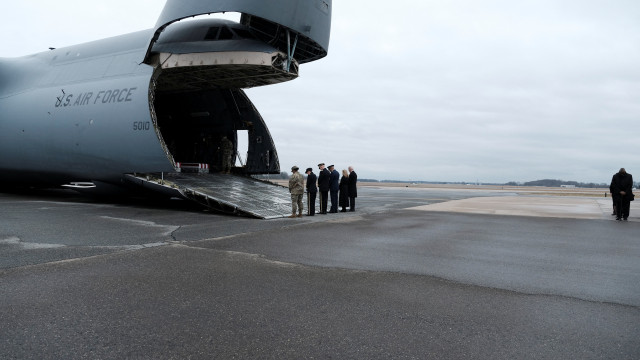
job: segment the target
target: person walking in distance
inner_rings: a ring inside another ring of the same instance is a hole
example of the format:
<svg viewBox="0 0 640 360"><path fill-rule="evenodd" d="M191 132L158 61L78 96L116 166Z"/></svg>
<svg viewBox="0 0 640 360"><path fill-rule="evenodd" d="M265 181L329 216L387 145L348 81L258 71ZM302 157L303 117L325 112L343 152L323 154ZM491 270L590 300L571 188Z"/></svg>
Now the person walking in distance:
<svg viewBox="0 0 640 360"><path fill-rule="evenodd" d="M317 176L313 173L312 168L306 168L307 179L306 183L307 193L307 197L308 209L307 216L314 216L315 212L315 206L317 191L318 189L316 184L317 182Z"/></svg>
<svg viewBox="0 0 640 360"><path fill-rule="evenodd" d="M348 171L349 169L349 175L348 177L349 181L349 185L348 189L350 206L350 211L355 211L355 200L357 196L357 175L355 171L354 170L353 166L349 166Z"/></svg>
<svg viewBox="0 0 640 360"><path fill-rule="evenodd" d="M627 173L625 169L621 168L618 173L613 176L610 188L613 196L616 202L616 220L627 220L630 212L630 201L633 201L634 197L633 192L632 194L633 182L632 175Z"/></svg>
<svg viewBox="0 0 640 360"><path fill-rule="evenodd" d="M304 188L304 179L302 175L298 172L299 168L296 166L291 167L292 174L289 180L289 190L291 194L292 206L292 215L288 218L302 217L303 202ZM298 215L295 214L298 213Z"/></svg>

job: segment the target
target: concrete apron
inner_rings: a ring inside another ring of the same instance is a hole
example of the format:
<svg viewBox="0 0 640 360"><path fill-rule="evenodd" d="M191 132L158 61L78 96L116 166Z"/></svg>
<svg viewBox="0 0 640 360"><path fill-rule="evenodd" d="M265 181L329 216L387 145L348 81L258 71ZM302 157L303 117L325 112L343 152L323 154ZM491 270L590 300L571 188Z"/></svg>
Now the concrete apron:
<svg viewBox="0 0 640 360"><path fill-rule="evenodd" d="M615 220L615 216L612 216L612 198L573 197L555 196L505 196L503 197L480 197L457 200L410 208L409 210L447 212L504 215L521 216L548 217L586 219L602 219ZM632 201L631 206L629 221L640 222L640 201Z"/></svg>

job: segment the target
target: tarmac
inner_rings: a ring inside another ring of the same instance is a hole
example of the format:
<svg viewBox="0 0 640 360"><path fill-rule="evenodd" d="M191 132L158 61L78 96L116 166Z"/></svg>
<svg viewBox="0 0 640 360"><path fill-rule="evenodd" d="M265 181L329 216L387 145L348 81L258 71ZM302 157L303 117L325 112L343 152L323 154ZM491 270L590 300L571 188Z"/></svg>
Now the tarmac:
<svg viewBox="0 0 640 360"><path fill-rule="evenodd" d="M214 214L182 201L98 201L66 191L0 193L0 358L7 359L255 359L486 359L640 359L640 208L633 201L629 221L616 222L611 214L611 199L600 196L604 191L582 194L563 189L546 189L534 192L517 189L464 187L362 186L359 190L358 211L293 219L262 220Z"/></svg>

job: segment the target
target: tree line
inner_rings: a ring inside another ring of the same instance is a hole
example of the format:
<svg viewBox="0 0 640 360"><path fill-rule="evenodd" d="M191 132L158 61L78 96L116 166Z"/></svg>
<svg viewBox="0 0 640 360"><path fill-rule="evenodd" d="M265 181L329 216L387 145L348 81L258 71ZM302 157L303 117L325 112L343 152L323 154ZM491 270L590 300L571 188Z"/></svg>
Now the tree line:
<svg viewBox="0 0 640 360"><path fill-rule="evenodd" d="M544 179L525 182L517 182L513 181L501 184L502 183L480 183L480 185L493 185L516 186L530 186L551 187L572 186L580 188L609 188L609 183L588 183L573 181L566 181L555 179ZM440 182L418 181L385 180L368 179L363 178L358 180L362 182L380 182L384 183L388 182L401 183L441 184L467 184L467 182ZM286 172L282 172L279 174L258 175L253 177L265 180L288 179L290 175ZM640 187L640 182L635 182L633 187L637 188Z"/></svg>
<svg viewBox="0 0 640 360"><path fill-rule="evenodd" d="M531 186L554 187L569 186L573 186L581 188L608 188L610 184L606 183L586 183L574 181L566 181L554 179L541 179L543 180L538 180L521 183L515 182L509 182L504 185L509 186ZM637 187L639 183L635 183L634 186Z"/></svg>

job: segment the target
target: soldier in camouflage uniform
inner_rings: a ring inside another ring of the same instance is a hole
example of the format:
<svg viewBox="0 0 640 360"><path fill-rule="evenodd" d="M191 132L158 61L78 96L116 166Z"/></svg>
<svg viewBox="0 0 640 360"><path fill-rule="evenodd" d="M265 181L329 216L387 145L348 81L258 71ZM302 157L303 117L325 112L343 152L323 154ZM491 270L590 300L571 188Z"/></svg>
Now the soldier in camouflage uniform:
<svg viewBox="0 0 640 360"><path fill-rule="evenodd" d="M289 180L289 190L291 194L292 206L292 215L288 218L302 217L303 204L304 186L304 179L302 175L298 172L299 168L297 166L293 166L291 170L292 174Z"/></svg>
<svg viewBox="0 0 640 360"><path fill-rule="evenodd" d="M231 170L234 150L233 147L233 143L225 136L221 139L222 161L222 173L229 174Z"/></svg>

